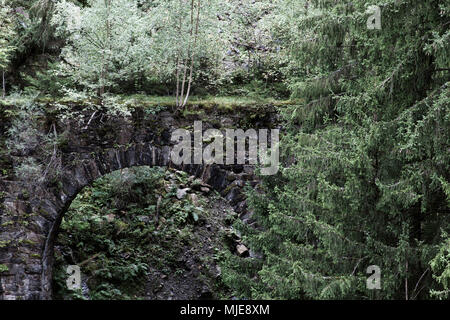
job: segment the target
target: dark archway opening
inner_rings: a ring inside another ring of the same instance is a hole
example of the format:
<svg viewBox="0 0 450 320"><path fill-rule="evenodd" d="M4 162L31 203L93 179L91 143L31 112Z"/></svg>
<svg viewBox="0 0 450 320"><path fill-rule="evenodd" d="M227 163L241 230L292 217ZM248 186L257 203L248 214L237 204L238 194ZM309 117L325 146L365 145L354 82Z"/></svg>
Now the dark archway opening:
<svg viewBox="0 0 450 320"><path fill-rule="evenodd" d="M80 191L63 216L54 244L53 290L52 299L195 299L218 298L227 292L221 282L218 258L225 248L224 237L230 220L237 217L231 205L202 181L182 171L160 167L143 166L115 171L100 178Z"/></svg>

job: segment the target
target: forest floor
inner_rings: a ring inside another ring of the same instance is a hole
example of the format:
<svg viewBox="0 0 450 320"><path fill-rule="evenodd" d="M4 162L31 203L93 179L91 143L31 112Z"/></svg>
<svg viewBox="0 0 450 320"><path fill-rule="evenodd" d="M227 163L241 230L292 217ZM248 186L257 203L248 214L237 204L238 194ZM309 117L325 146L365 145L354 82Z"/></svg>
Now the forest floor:
<svg viewBox="0 0 450 320"><path fill-rule="evenodd" d="M222 253L235 247L237 238L231 227L237 216L230 204L204 183L180 171L166 170L159 168L141 167L111 174L100 179L77 196L65 216L55 247L55 259L54 294L56 299L135 299L164 300L229 298L229 293L221 282L219 262ZM78 291L66 290L67 265L81 265L82 279L82 289Z"/></svg>
<svg viewBox="0 0 450 320"><path fill-rule="evenodd" d="M154 300L179 300L200 299L227 298L222 296L227 293L222 291L219 279L221 272L220 268L214 258L219 254L218 248L223 247L223 234L229 229L225 222L227 217L233 216L234 212L229 203L220 196L213 196L203 209L210 212L203 225L196 225L192 231L194 238L192 243L183 247L182 252L179 258L181 269L167 275L157 268L152 268L148 274L148 276L145 299Z"/></svg>

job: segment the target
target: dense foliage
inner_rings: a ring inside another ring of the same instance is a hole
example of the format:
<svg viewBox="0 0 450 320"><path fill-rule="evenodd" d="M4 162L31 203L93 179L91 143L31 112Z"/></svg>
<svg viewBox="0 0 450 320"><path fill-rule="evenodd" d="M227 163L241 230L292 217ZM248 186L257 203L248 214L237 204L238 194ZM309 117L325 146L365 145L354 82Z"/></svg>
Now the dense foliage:
<svg viewBox="0 0 450 320"><path fill-rule="evenodd" d="M10 8L6 5L4 0L0 4L0 21L2 21L2 25L0 27L0 69L2 73L2 97L4 98L6 93L5 80L5 71L10 61L11 52L15 49L11 44L14 32L12 21L9 16Z"/></svg>
<svg viewBox="0 0 450 320"><path fill-rule="evenodd" d="M373 298L391 299L448 298L448 234L450 226L448 189L449 173L450 109L448 25L450 7L442 1L390 1L382 5L382 30L366 29L365 1L340 2L328 1L283 1L284 6L277 8L274 28L286 48L282 55L287 62L285 70L293 95L304 102L284 111L288 131L281 142L285 165L279 176L264 179L264 194L252 192L251 199L258 221L264 228L264 232L246 231L249 244L264 255L263 262L237 261L230 257L229 268L236 270L248 269L248 275L230 275L229 283L243 296L258 298L296 299ZM371 264L381 267L382 290L366 290L367 269Z"/></svg>
<svg viewBox="0 0 450 320"><path fill-rule="evenodd" d="M113 88L122 83L138 81L141 77L149 58L149 50L151 46L150 30L150 21L145 13L137 7L137 3L131 3L125 0L115 1L107 1L99 0L93 1L91 7L81 8L70 2L62 1L57 3L52 22L63 37L67 39L67 45L63 48L62 55L63 62L60 66L62 75L66 76L71 75L73 81L79 86L95 91L100 95L104 94L106 88Z"/></svg>
<svg viewBox="0 0 450 320"><path fill-rule="evenodd" d="M277 176L263 177L261 189L248 191L248 204L258 229L237 221L235 227L254 254L244 259L229 251L222 263L222 277L236 297L256 299L450 299L450 2L443 0L343 0L207 0L113 0L61 1L39 0L0 0L0 67L8 106L15 105L17 109L6 112L17 116L8 129L12 142L0 147L14 154L40 147L51 157L55 143L49 136L39 136L31 112L41 112L45 104L34 110L33 103L20 107L19 99L82 97L86 108L96 109L95 99L102 108L127 111L126 94L169 95L174 107L186 107L190 95L231 95L258 100L263 97L291 99L279 109L283 124L281 147L282 164ZM87 250L76 257L77 262L87 259L101 247L107 251L107 264L97 276L107 287L93 285L95 298L131 298L120 280L135 284L145 272L140 248L151 244L142 234L155 232L151 227L141 228L138 216L153 214L156 198L147 185L159 186L156 172L152 177L136 175L133 179L136 190L127 189L125 198L115 192L125 192L111 189L119 175L97 182L76 200L63 225L66 234L77 234L78 239L63 238L66 244L82 243ZM176 207L170 214L169 232L186 228L186 210ZM368 266L379 265L381 272L381 290L369 290L366 285ZM41 172L33 169L50 167L49 163L25 163L16 169L16 175L26 174L38 182ZM120 215L122 205L136 214L106 225L97 213ZM368 28L374 13L368 8L377 5L381 14L381 28ZM125 268L122 256L130 246L136 249ZM127 199L135 197L129 204L114 203L109 199ZM76 117L67 103L64 107L67 117ZM132 228L123 228L123 223L140 228L137 237ZM183 216L183 224L175 222Z"/></svg>
<svg viewBox="0 0 450 320"><path fill-rule="evenodd" d="M148 285L154 285L149 277L155 271L163 279L176 275L183 280L187 273L186 258L198 259L195 266L198 270L195 279L192 274L185 281L194 281L198 279L206 283L212 279L214 257L205 252L208 246L216 246L217 242L208 242L201 225L207 224L211 226L219 225L220 216L211 217L205 201L201 196L187 197L180 200L176 197L178 184L188 184L188 175L181 172L171 173L161 168L138 167L128 170L114 172L96 181L92 187L85 188L73 202L64 217L56 246L56 269L54 279L56 299L142 299L148 296ZM66 267L75 264L80 266L83 277L83 287L77 291L68 290L66 284L67 276ZM220 289L214 284L211 288L215 296L220 294ZM223 249L218 247L211 250L218 252ZM156 291L161 288L152 288Z"/></svg>

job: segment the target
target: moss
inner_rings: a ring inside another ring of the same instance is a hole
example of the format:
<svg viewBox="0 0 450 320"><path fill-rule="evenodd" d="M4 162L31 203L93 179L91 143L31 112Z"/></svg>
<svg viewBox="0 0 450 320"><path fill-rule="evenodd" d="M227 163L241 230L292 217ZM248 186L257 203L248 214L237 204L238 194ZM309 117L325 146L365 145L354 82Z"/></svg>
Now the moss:
<svg viewBox="0 0 450 320"><path fill-rule="evenodd" d="M40 216L47 217L51 217L51 214L45 210L41 207L39 207L38 211L40 215Z"/></svg>
<svg viewBox="0 0 450 320"><path fill-rule="evenodd" d="M88 140L89 138L89 133L85 132L84 131L81 135L80 133L80 138L83 140Z"/></svg>
<svg viewBox="0 0 450 320"><path fill-rule="evenodd" d="M9 221L2 223L1 226L4 227L11 225L15 224L14 223L14 221Z"/></svg>
<svg viewBox="0 0 450 320"><path fill-rule="evenodd" d="M25 220L21 220L17 222L21 224L21 225L26 227L27 225L28 227L29 222Z"/></svg>
<svg viewBox="0 0 450 320"><path fill-rule="evenodd" d="M23 189L21 194L21 198L24 200L28 200L30 198L28 190L24 189Z"/></svg>
<svg viewBox="0 0 450 320"><path fill-rule="evenodd" d="M34 245L38 243L32 240L26 239L21 239L20 241L19 239L19 244L32 245Z"/></svg>
<svg viewBox="0 0 450 320"><path fill-rule="evenodd" d="M11 242L11 240L2 240L4 241L0 241L0 248L4 248L8 246Z"/></svg>
<svg viewBox="0 0 450 320"><path fill-rule="evenodd" d="M191 96L187 102L186 109L191 110L208 110L215 109L225 111L233 111L237 109L252 109L257 108L262 105L284 106L299 103L293 100L277 100L270 98L252 98L245 96L222 96L218 97L214 96ZM175 109L175 98L171 96L152 96L135 94L137 95L124 95L120 96L120 101L125 104L130 106L149 109L168 108Z"/></svg>
<svg viewBox="0 0 450 320"><path fill-rule="evenodd" d="M6 272L9 271L8 265L7 267L5 264L0 264L0 273Z"/></svg>
<svg viewBox="0 0 450 320"><path fill-rule="evenodd" d="M198 116L200 117L205 116L205 111L203 110L195 109L191 109L185 108L182 113L183 117L187 118L191 116Z"/></svg>
<svg viewBox="0 0 450 320"><path fill-rule="evenodd" d="M232 190L235 186L231 184L230 184L223 190L222 194L226 195L227 194Z"/></svg>

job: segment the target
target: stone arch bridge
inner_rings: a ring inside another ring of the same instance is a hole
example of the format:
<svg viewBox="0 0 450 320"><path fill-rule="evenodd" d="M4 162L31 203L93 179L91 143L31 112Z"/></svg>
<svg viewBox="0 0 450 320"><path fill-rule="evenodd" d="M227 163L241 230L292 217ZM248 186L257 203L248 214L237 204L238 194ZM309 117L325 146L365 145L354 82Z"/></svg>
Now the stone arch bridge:
<svg viewBox="0 0 450 320"><path fill-rule="evenodd" d="M52 299L52 287L53 246L63 215L79 192L98 178L115 170L137 166L161 166L174 167L200 178L230 201L237 212L246 215L246 204L242 189L248 181L254 186L257 182L253 174L253 167L246 165L192 165L174 166L170 161L170 152L174 144L171 140L171 132L178 128L192 128L195 120L203 120L203 130L210 128L272 128L275 115L273 106L227 109L215 107L208 109L197 106L187 114L183 114L166 111L152 113L143 108L136 108L130 117L107 116L105 112L85 113L85 121L80 122L75 119L62 121L47 107L45 114L39 118L39 129L41 133L54 132L59 138L52 160L44 157L34 150L11 157L11 172L25 158L33 158L42 163L58 160L58 173L51 181L39 182L20 179L12 173L0 179L0 299Z"/></svg>

